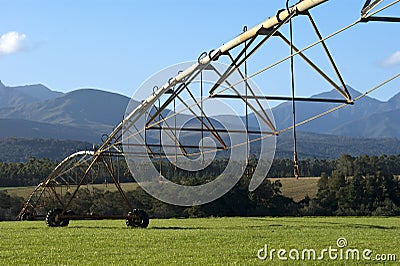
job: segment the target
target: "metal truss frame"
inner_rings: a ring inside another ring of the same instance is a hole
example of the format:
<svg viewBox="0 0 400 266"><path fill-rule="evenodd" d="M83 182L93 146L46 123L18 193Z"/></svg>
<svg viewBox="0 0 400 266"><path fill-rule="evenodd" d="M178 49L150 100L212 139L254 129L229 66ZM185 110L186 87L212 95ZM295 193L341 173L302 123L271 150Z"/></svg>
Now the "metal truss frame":
<svg viewBox="0 0 400 266"><path fill-rule="evenodd" d="M27 219L43 217L42 211L49 207L44 200L49 198L57 205L62 207L61 218L75 219L132 218L132 216L115 216L111 217L83 215L67 215L67 211L78 193L80 188L93 182L99 175L100 171L106 172L111 178L129 211L133 213L135 209L129 201L118 179L118 170L114 166L115 158L124 157L127 152L122 149L123 138L124 132L131 132L130 138L135 138L146 144L146 154L132 154L138 157L145 156L161 160L167 156L174 156L163 151L161 143L148 143L148 133L155 131L163 131L173 143L172 147L180 149L182 156L189 156L198 155L199 151L193 151L198 147L182 143L176 131L197 132L208 134L219 144L214 149L221 151L231 150L232 146L223 139L222 134L231 133L252 134L258 137L242 144L247 145L265 138L278 135L299 125L309 122L330 112L352 104L360 98L353 99L346 88L345 81L326 44L326 40L361 22L379 21L384 22L399 22L400 18L379 17L375 15L400 1L396 0L382 8L375 10L383 0L367 0L362 10L360 19L346 27L323 38L309 10L329 0L303 0L288 8L280 10L277 14L252 28L244 31L240 35L218 48L200 56L195 64L180 72L169 80L162 86L153 88L153 93L128 114L124 118L107 137L99 147L93 151L83 151L72 154L63 160L44 181L37 186L27 199L17 219ZM341 99L293 97L287 96L257 95L248 80L295 56L300 57L320 76L337 91ZM272 119L264 109L262 104L262 100L291 100L295 102L321 102L341 105L284 129L277 129ZM246 131L236 130L229 130L217 126L203 107L203 102L211 98L232 99L238 99L243 103L246 109ZM246 64L253 55L273 37L279 38L293 50L292 54L252 74L248 74ZM284 36L280 30L283 26L297 16L307 16L318 40L314 43L304 48L300 49ZM320 44L339 82L335 81L304 53L307 49ZM192 82L202 76L205 71L213 71L219 78L205 96L202 84L200 89L201 99L196 99L192 86ZM199 127L187 127L177 128L172 120L185 111L190 112L199 123ZM269 130L254 130L248 128L248 108L267 126ZM227 58L230 64L222 73L211 64L223 57ZM145 129L139 129L135 126L135 122L144 117L146 118ZM235 73L242 77L239 82L233 83L229 81L229 77ZM241 83L245 83L245 93L241 93L236 87ZM184 110L176 111L175 107L177 101L184 106ZM171 115L165 116L164 111L174 109ZM67 190L71 196L66 200L63 196ZM245 65L244 74L241 69Z"/></svg>

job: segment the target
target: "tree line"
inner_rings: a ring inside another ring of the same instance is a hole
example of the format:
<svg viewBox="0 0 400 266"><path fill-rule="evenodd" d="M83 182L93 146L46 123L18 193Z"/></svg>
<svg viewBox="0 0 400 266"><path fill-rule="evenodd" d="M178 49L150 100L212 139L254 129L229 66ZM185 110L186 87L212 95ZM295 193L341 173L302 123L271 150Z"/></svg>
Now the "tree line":
<svg viewBox="0 0 400 266"><path fill-rule="evenodd" d="M299 162L302 176L321 176L318 185L318 192L314 198L305 197L302 201L296 202L282 195L281 190L282 185L279 180L274 182L267 179L253 192L248 192L248 185L252 176L245 174L232 190L218 200L204 205L187 208L170 205L159 201L151 197L140 188L126 193L133 206L146 210L151 217L196 217L219 216L276 216L325 215L400 215L400 209L400 155L394 156L365 156L353 157L348 155L344 155L336 160L307 159ZM0 162L0 183L14 186L25 185L35 185L42 181L58 162L48 160L32 158L25 163L12 164ZM118 214L126 214L126 208L123 203L118 192L114 192L98 190L81 189L77 198L72 201L71 209L76 213L113 215ZM193 185L206 182L215 177L226 165L227 161L222 159L216 161L204 170L195 178L189 179L171 167L162 166L166 175L175 182ZM0 219L14 219L22 205L23 199L11 196L4 191L0 191ZM288 159L275 159L267 177L286 177L293 176L293 162ZM253 158L250 162L250 169L256 162ZM71 196L66 192L65 197Z"/></svg>
<svg viewBox="0 0 400 266"><path fill-rule="evenodd" d="M364 155L356 157L348 155L344 155L339 158L334 160L318 159L317 158L301 160L299 162L300 176L307 177L319 177L324 173L330 177L337 168L347 176L352 176L359 172L361 175L374 174L379 171L396 175L400 175L400 155L380 156L370 156ZM60 162L47 159L38 159L31 157L25 163L7 162L0 161L0 187L35 186L44 180L56 166ZM209 166L202 170L197 172L192 181L188 181L191 174L186 171L181 170L165 162L162 165L162 173L172 181L179 183L191 182L196 183L200 183L216 177L224 170L228 162L228 159L219 159L214 161ZM267 177L274 178L278 178L293 177L293 161L290 159L274 159ZM120 169L120 182L132 182L134 181L124 160L119 160L114 162L116 168ZM248 168L250 172L256 167L257 163L256 158L250 157ZM107 181L107 172L103 171L96 182L101 183ZM159 164L155 163L156 168L159 168ZM108 179L109 183L112 180Z"/></svg>

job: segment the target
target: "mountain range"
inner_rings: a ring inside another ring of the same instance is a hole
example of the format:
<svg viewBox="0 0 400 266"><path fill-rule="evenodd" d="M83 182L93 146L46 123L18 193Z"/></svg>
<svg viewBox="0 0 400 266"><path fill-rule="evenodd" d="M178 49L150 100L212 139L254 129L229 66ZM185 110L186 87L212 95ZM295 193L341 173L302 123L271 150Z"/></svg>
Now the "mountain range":
<svg viewBox="0 0 400 266"><path fill-rule="evenodd" d="M345 107L298 127L299 131L311 132L315 133L345 136L371 138L396 138L400 139L400 92L386 102L383 102L373 98L366 96L356 101L354 105L348 105ZM299 122L329 110L334 107L338 106L338 104L326 103L302 102L296 102L296 121ZM277 106L272 109L274 116L277 128L281 129L292 125L292 105L290 101ZM331 91L312 96L311 98L317 98L340 99L340 97L336 90ZM353 99L362 94L349 86L347 88Z"/></svg>
<svg viewBox="0 0 400 266"><path fill-rule="evenodd" d="M129 98L118 94L92 89L81 89L66 93L55 92L40 84L34 85L15 87L9 87L5 86L0 82L0 104L0 137L13 137L67 139L95 142L99 142L102 134L107 134L122 120Z"/></svg>
<svg viewBox="0 0 400 266"><path fill-rule="evenodd" d="M40 138L65 139L84 141L95 143L101 142L101 135L109 133L122 119L127 105L130 99L122 95L95 89L81 89L65 93L53 91L41 84L11 87L3 85L0 80L0 137ZM299 127L298 131L320 134L351 137L368 138L391 138L400 139L400 92L387 101L383 102L367 96L362 98L353 105L347 106L339 110ZM296 102L297 122L325 111L337 105L332 103ZM291 102L286 102L272 108L276 125L278 129L286 128L292 124L292 111ZM311 96L318 98L336 98L340 95L334 90ZM361 93L348 86L349 91L353 99ZM255 121L254 114L250 114L249 119L250 127Z"/></svg>

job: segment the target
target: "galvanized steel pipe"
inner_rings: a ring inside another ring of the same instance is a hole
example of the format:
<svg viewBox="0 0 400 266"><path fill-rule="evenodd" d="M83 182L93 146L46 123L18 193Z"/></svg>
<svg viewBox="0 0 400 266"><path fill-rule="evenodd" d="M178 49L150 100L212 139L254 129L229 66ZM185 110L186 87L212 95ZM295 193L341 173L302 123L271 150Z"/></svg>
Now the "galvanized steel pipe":
<svg viewBox="0 0 400 266"><path fill-rule="evenodd" d="M251 28L210 53L206 56L200 59L194 64L170 80L161 87L132 111L117 128L115 128L114 132L110 134L110 137L120 130L121 130L124 124L129 123L134 124L145 112L152 105L170 88L192 74L196 69L211 62L216 57L232 49L253 37L256 36L260 29L271 29L287 18L292 12L300 13L308 10L318 5L328 1L329 0L304 0L289 8L289 10L281 10L278 14Z"/></svg>

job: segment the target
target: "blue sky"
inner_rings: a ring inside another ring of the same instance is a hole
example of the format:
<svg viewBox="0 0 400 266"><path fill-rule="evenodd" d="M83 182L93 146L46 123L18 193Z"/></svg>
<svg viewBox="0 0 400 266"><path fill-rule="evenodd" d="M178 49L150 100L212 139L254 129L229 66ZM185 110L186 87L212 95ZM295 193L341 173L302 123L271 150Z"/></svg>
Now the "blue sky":
<svg viewBox="0 0 400 266"><path fill-rule="evenodd" d="M196 60L201 53L216 48L239 34L244 25L251 27L271 16L275 15L277 10L285 7L285 0L264 1L259 0L251 1L191 1L175 0L165 1L87 0L83 1L49 0L33 1L25 0L1 1L0 32L0 79L5 84L11 86L41 83L53 90L65 92L80 88L92 87L120 93L129 96L150 76L161 69L180 62ZM399 72L400 68L400 23L370 23L358 25L327 42L346 82L360 91L364 91ZM311 11L323 35L326 35L356 20L364 3L363 0L331 0ZM310 85L310 72L296 58L296 75L299 80L297 86L299 95L308 96L331 88L318 79ZM299 48L313 42L315 38L303 23L301 18L296 18L294 30L294 40ZM271 94L280 94L280 87L288 85L286 74L273 74L268 80L256 79L256 83L263 88L268 85L271 89ZM371 96L385 101L398 92L400 81L397 80ZM330 71L324 57L316 49L309 54L318 64ZM250 71L262 67L263 54L255 55L254 65L249 66ZM400 16L400 3L380 15L389 15ZM275 51L275 44L271 43L271 51ZM281 31L287 35L287 27Z"/></svg>

